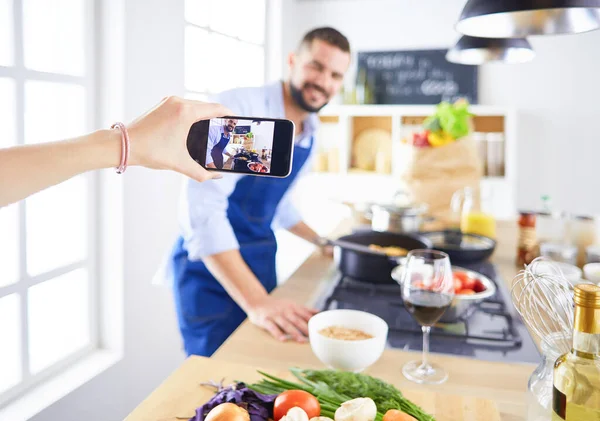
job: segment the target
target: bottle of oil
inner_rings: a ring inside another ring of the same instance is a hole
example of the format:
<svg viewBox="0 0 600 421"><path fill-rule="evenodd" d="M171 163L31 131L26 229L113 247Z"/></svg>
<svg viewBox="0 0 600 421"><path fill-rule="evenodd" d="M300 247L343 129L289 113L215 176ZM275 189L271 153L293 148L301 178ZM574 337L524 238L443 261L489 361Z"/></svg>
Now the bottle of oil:
<svg viewBox="0 0 600 421"><path fill-rule="evenodd" d="M572 351L558 358L554 367L553 408L553 421L563 420L570 421L600 421L600 287L589 284L579 284L574 289L575 312L574 321L573 344Z"/></svg>

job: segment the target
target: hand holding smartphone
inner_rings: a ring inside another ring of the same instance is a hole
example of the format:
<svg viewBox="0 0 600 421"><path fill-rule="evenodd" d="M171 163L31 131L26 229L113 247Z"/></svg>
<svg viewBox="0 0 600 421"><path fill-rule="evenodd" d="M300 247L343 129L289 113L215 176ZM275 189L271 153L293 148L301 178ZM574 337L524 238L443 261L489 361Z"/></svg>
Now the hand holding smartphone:
<svg viewBox="0 0 600 421"><path fill-rule="evenodd" d="M286 178L291 172L294 142L294 124L291 120L253 117L226 116L225 117L199 121L192 125L187 140L187 147L191 157L199 164L210 171L228 172L262 176Z"/></svg>

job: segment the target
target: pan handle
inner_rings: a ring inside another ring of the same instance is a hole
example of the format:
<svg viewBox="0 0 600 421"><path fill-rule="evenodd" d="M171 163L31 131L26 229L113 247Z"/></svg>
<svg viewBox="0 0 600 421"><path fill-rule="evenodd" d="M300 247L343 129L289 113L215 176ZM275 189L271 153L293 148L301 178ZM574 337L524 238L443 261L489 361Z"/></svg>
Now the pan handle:
<svg viewBox="0 0 600 421"><path fill-rule="evenodd" d="M372 249L367 246L351 242L336 240L327 240L327 244L331 246L338 246L344 249L375 255L387 257L387 254Z"/></svg>

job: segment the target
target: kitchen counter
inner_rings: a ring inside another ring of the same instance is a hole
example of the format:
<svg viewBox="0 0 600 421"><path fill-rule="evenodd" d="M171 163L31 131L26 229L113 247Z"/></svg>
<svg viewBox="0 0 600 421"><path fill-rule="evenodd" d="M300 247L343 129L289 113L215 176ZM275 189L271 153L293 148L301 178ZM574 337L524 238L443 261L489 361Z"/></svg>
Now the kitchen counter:
<svg viewBox="0 0 600 421"><path fill-rule="evenodd" d="M431 360L443 366L449 372L449 379L445 384L436 386L420 386L405 379L400 370L405 362L421 358L419 353L390 349L386 349L380 360L365 372L395 383L402 387L413 389L423 387L440 392L476 396L496 401L503 420L511 421L524 420L526 411L525 394L528 379L535 367L534 364L489 362L460 357L436 354L431 354ZM280 370L293 366L323 368L323 364L313 355L309 344L285 343L278 342L246 320L217 351L212 358L216 360L231 361ZM331 280L336 268L330 259L314 254L305 262L291 278L273 292L273 296L291 299L309 304L314 303ZM504 281L511 282L518 270L515 264L517 237L517 223L501 221L498 225L498 246L492 258ZM336 232L336 237L348 231L347 227Z"/></svg>
<svg viewBox="0 0 600 421"><path fill-rule="evenodd" d="M430 386L420 386L405 379L401 372L402 365L408 361L420 358L420 353L386 349L378 362L365 372L393 383L400 388L416 390L423 389L443 393L478 397L495 401L503 420L510 421L524 420L526 412L525 393L528 379L535 367L534 364L490 362L461 357L436 354L431 354L431 360L440 365L449 373L449 379L444 385ZM267 368L275 372L281 372L292 366L324 368L322 363L313 355L309 344L300 344L292 342L278 342L265 332L246 321L231 336L212 357L213 362L232 362ZM313 304L331 280L335 270L332 260L314 253L290 279L273 292L273 296ZM501 222L498 227L498 247L492 259L497 266L503 280L510 282L518 270L514 263L516 250L517 228L515 223ZM151 395L127 420L141 420L140 415L148 409L166 405L167 400L176 401L176 394L190 395L191 390L164 390L166 383L163 388ZM190 357L176 373L181 373L203 363L200 357ZM159 402L155 396L163 396L167 391L172 397ZM331 236L336 237L348 231L348 225Z"/></svg>

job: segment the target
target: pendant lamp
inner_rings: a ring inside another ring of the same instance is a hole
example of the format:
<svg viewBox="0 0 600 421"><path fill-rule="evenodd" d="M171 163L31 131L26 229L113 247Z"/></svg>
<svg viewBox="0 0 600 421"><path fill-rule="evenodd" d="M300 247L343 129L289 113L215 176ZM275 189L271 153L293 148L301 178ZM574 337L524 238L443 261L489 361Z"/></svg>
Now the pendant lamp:
<svg viewBox="0 0 600 421"><path fill-rule="evenodd" d="M465 35L490 38L521 38L532 35L572 34L586 32L600 28L600 0L469 0L465 6L456 27L457 31Z"/></svg>
<svg viewBox="0 0 600 421"><path fill-rule="evenodd" d="M467 36L463 36L458 41L455 46L448 51L446 55L446 59L451 62L459 64L474 65L479 65L494 62L500 62L510 64L524 63L530 61L535 57L535 53L526 38L483 38Z"/></svg>

